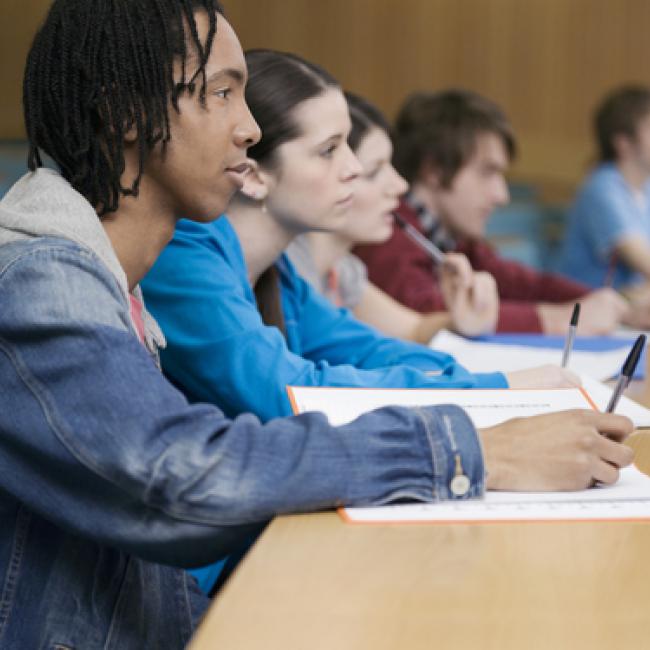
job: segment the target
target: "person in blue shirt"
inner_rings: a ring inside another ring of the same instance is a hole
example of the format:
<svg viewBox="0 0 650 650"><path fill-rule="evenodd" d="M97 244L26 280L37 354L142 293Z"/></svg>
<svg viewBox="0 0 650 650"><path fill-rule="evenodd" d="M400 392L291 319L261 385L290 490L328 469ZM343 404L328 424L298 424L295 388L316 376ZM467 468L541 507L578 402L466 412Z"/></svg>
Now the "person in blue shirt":
<svg viewBox="0 0 650 650"><path fill-rule="evenodd" d="M650 88L639 86L627 86L615 90L606 97L595 114L594 127L598 148L599 163L583 184L571 209L560 266L562 272L592 287L611 286L623 290L650 280Z"/></svg>
<svg viewBox="0 0 650 650"><path fill-rule="evenodd" d="M554 366L509 374L508 378L498 372L472 376L450 356L419 345L389 338L356 320L347 310L336 309L298 276L283 251L296 235L312 230L337 228L346 220L360 166L347 142L351 126L347 103L338 83L324 70L293 55L258 49L246 54L249 78L245 97L264 136L248 151L253 167L226 216L210 224L186 220L178 222L174 237L142 282L147 304L166 334L167 346L160 357L167 376L193 401L215 402L230 417L250 410L263 421L292 414L286 385L345 386L423 388L563 386L575 384L575 376ZM217 571L214 567L198 574L203 588L209 588Z"/></svg>
<svg viewBox="0 0 650 650"><path fill-rule="evenodd" d="M182 568L210 563L238 548L243 540L279 513L318 510L345 504L380 504L406 498L424 502L478 496L487 488L539 485L548 489L583 487L602 472L605 459L626 463L626 446L606 440L598 433L614 428L622 439L632 424L620 416L577 411L567 432L566 415L534 418L519 432L535 443L509 450L510 425L478 431L462 409L453 405L412 409L390 407L366 414L347 426L333 427L322 414L312 413L262 424L252 413L229 420L214 404L192 404L158 371L156 349L163 336L140 301L139 282L171 236L176 221L184 214L208 222L224 210L235 189L242 186L247 151L261 136L244 100L247 71L239 40L213 0L83 0L54 0L28 54L23 91L30 170L0 202L0 649L81 648L88 650L184 649L210 602ZM470 486L463 496L450 491L458 454ZM585 426L595 445L584 464ZM45 153L56 163L58 171L41 168ZM539 464L540 446L553 456Z"/></svg>
<svg viewBox="0 0 650 650"><path fill-rule="evenodd" d="M356 182L352 206L342 227L334 231L312 231L295 238L286 252L297 271L317 291L338 306L350 309L355 317L387 335L426 344L442 329L450 329L466 336L475 336L494 333L498 321L499 299L495 280L488 272L473 272L468 259L458 252L443 255L444 263L436 266L435 272L439 279L444 300L444 310L421 313L401 304L370 281L365 263L350 251L357 245L382 243L390 238L395 227L394 214L409 186L391 163L393 151L389 125L380 110L367 100L350 92L345 92L352 124L348 143L363 168Z"/></svg>
<svg viewBox="0 0 650 650"><path fill-rule="evenodd" d="M216 402L231 416L248 409L264 420L292 413L286 385L350 386L420 388L466 388L573 384L576 378L554 366L505 376L498 372L472 376L447 354L384 336L317 294L296 272L283 251L298 233L335 228L345 222L360 166L346 141L351 127L346 101L338 85L327 73L291 55L257 49L246 54L250 75L245 97L264 134L260 143L248 149L254 166L226 216L208 224L180 220L174 236L142 283L148 307L159 321L168 341L161 358L165 372L191 399ZM319 93L298 103L295 88L307 76Z"/></svg>
<svg viewBox="0 0 650 650"><path fill-rule="evenodd" d="M336 81L322 69L292 55L258 49L245 55L250 74L245 97L262 131L262 139L248 151L253 167L229 209L229 215L209 224L180 220L173 238L142 283L148 305L167 336L167 347L161 354L166 375L193 401L214 402L230 416L249 410L265 421L292 413L286 385L389 387L454 387L557 386L573 384L575 377L554 366L504 376L499 372L472 376L449 356L416 344L392 339L357 321L348 311L335 308L298 276L283 251L296 235L313 230L335 229L345 222L361 166L347 144L351 125L346 99ZM210 585L215 571L200 574L204 588Z"/></svg>

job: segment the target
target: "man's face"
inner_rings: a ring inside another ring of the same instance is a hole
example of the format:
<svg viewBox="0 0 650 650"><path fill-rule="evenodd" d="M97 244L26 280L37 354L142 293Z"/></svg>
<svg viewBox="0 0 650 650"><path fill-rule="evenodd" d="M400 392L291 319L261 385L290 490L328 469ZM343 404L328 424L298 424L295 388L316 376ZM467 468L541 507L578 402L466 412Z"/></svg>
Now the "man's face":
<svg viewBox="0 0 650 650"><path fill-rule="evenodd" d="M484 133L477 136L475 152L468 162L458 171L449 188L438 188L435 192L436 211L448 231L456 237L474 239L482 238L485 232L487 220L496 207L506 204L510 199L505 177L509 159L503 140L498 135L491 133Z"/></svg>
<svg viewBox="0 0 650 650"><path fill-rule="evenodd" d="M236 35L227 21L219 14L217 22L217 31L205 70L207 80L205 106L198 99L199 89L192 95L183 92L179 100L179 113L169 106L171 138L165 149L158 145L147 161L142 190L151 193L161 210L171 211L178 217L185 217L199 221L209 221L218 217L226 208L232 196L242 186L246 170L246 150L260 139L260 131L245 102L244 94L247 72L242 50ZM202 11L195 14L200 41L205 42L209 24L207 15ZM196 59L188 54L186 77L190 78L196 66ZM177 80L181 79L180 64L175 69ZM198 87L201 82L199 76L196 81Z"/></svg>

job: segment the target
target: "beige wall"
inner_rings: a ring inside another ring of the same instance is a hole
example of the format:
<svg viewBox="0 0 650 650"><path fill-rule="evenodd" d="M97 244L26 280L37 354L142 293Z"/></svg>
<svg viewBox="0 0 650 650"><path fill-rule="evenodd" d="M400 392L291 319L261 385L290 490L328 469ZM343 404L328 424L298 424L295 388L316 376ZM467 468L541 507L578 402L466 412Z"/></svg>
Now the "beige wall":
<svg viewBox="0 0 650 650"><path fill-rule="evenodd" d="M24 136L22 112L22 79L24 63L31 39L50 5L50 0L0 0L0 138L16 138Z"/></svg>
<svg viewBox="0 0 650 650"><path fill-rule="evenodd" d="M391 116L409 90L461 85L489 95L506 107L519 134L522 154L514 170L517 177L539 181L552 188L570 188L583 172L591 151L588 120L590 111L603 92L615 84L630 81L650 82L650 0L226 0L228 15L240 35L244 47L271 47L293 50L326 66L348 87L373 99ZM15 20L0 22L3 101L0 117L0 137L17 136L21 133L19 85L22 63L29 36L49 2L42 0L1 0L3 16L7 5Z"/></svg>

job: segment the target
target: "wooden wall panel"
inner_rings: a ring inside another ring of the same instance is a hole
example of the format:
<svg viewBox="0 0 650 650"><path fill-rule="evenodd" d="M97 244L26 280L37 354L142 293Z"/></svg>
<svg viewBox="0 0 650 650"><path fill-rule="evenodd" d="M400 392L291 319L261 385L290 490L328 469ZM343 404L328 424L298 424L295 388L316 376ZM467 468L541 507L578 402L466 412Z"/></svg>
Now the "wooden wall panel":
<svg viewBox="0 0 650 650"><path fill-rule="evenodd" d="M372 98L391 116L407 93L415 89L464 86L488 95L505 106L516 127L521 145L521 154L513 176L542 183L551 193L569 194L586 168L591 157L590 114L602 94L615 85L631 81L650 83L650 3L646 0L400 0L334 0L316 3L311 0L276 1L232 0L228 6L230 19L235 24L245 47L265 46L293 50L324 64L347 86Z"/></svg>
<svg viewBox="0 0 650 650"><path fill-rule="evenodd" d="M415 89L466 86L488 95L506 107L520 136L521 156L515 167L515 176L570 191L588 163L591 150L589 119L591 110L602 94L614 85L630 81L650 83L650 0L225 0L228 15L245 47L271 47L294 51L320 63L340 78L345 86L370 97L392 116L406 94ZM49 2L45 0L2 0L0 30L1 89L0 138L21 136L19 81L28 40ZM15 17L5 21L7 12Z"/></svg>
<svg viewBox="0 0 650 650"><path fill-rule="evenodd" d="M36 30L43 18L50 4L50 0L0 0L0 138L18 138L24 135L22 111L22 80L24 63L29 46Z"/></svg>

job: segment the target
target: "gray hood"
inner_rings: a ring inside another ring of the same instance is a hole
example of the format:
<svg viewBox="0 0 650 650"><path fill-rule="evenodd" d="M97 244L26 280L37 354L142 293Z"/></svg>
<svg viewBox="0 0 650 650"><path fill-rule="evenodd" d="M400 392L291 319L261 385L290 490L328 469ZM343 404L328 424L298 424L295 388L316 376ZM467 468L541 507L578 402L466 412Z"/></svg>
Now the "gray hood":
<svg viewBox="0 0 650 650"><path fill-rule="evenodd" d="M56 171L44 167L23 176L10 190L0 202L0 245L18 240L46 236L59 237L73 241L93 251L104 263L116 278L124 292L128 295L128 288L126 276L116 256L109 239L95 211L87 200L79 193Z"/></svg>
<svg viewBox="0 0 650 650"><path fill-rule="evenodd" d="M68 239L90 250L100 258L116 279L127 300L129 296L127 278L96 212L88 201L79 193L56 171L44 167L23 176L0 201L0 246L15 241L47 236ZM156 347L164 347L166 341L155 320L145 309L143 314L147 347L152 350ZM133 293L138 299L142 300L141 290L137 286Z"/></svg>

